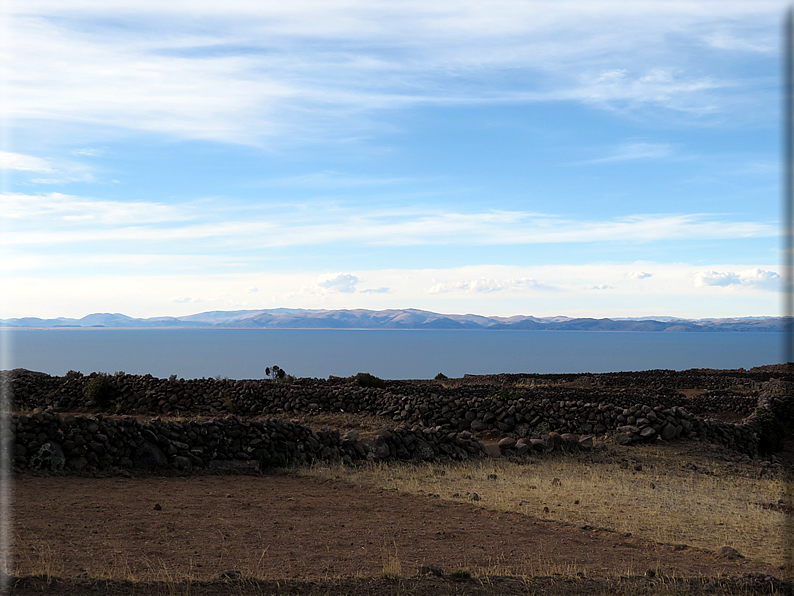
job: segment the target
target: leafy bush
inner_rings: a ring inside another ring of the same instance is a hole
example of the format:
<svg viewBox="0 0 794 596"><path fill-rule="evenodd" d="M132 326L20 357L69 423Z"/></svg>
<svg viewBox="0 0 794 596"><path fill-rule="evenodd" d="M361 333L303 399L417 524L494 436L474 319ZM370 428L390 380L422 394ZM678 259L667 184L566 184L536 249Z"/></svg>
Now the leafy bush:
<svg viewBox="0 0 794 596"><path fill-rule="evenodd" d="M781 450L786 434L786 428L773 412L759 408L755 413L760 423L759 436L759 451L763 454L770 454Z"/></svg>
<svg viewBox="0 0 794 596"><path fill-rule="evenodd" d="M91 377L84 387L83 391L85 396L90 403L101 408L106 408L111 402L114 392L114 388L111 379L111 375L104 373L99 373Z"/></svg>
<svg viewBox="0 0 794 596"><path fill-rule="evenodd" d="M449 378L443 373L439 372L435 377L435 380L445 380Z"/></svg>
<svg viewBox="0 0 794 596"><path fill-rule="evenodd" d="M383 380L369 373L360 372L355 375L348 378L352 381L356 382L362 387L386 388L386 382Z"/></svg>
<svg viewBox="0 0 794 596"><path fill-rule="evenodd" d="M73 370L69 370L64 376L64 378L68 380L75 379L79 379L83 377L82 373L78 371Z"/></svg>

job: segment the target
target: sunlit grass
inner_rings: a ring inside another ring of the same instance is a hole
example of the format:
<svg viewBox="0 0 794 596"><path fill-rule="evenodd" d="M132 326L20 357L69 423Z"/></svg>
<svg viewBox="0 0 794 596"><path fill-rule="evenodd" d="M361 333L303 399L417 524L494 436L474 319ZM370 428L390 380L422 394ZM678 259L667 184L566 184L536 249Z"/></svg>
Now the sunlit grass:
<svg viewBox="0 0 794 596"><path fill-rule="evenodd" d="M661 447L644 447L633 451L642 463L626 458L606 458L600 463L591 456L544 456L527 463L513 463L503 458L441 465L379 464L352 466L322 464L301 469L301 474L408 493L437 495L443 499L467 503L494 511L509 511L548 520L607 529L667 544L682 544L711 551L724 546L732 546L746 557L774 564L783 564L783 527L785 514L762 507L777 502L785 487L779 478L733 474L721 463L700 459L700 471L683 467L693 459L679 447L669 445ZM471 492L479 496L478 502L469 501Z"/></svg>

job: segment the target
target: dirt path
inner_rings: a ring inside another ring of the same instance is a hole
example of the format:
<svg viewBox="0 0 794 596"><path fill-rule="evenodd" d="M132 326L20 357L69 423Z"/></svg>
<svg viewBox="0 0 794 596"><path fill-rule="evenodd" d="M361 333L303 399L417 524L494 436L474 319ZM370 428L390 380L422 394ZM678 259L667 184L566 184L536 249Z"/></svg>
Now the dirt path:
<svg viewBox="0 0 794 596"><path fill-rule="evenodd" d="M681 576L734 576L749 572L781 574L771 567L743 559L722 561L700 551L662 546L609 532L577 529L516 514L488 512L472 505L284 475L109 478L43 477L21 475L14 484L14 548L18 575L48 572L61 577L126 577L140 580L191 575L198 579L211 579L224 569L239 569L247 576L278 578L377 577L382 573L384 558L397 556L404 576L412 576L420 564L439 564L447 573L459 568L503 574L541 574L582 572L591 578L643 573L650 568Z"/></svg>

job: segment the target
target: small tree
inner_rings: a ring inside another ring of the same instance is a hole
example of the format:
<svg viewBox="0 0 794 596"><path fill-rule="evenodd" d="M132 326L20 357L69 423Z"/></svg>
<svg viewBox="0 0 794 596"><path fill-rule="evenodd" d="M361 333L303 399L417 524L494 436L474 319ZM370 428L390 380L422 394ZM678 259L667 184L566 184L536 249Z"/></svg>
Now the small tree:
<svg viewBox="0 0 794 596"><path fill-rule="evenodd" d="M265 370L265 374L273 380L283 380L287 376L285 371L276 365L272 367L267 367Z"/></svg>
<svg viewBox="0 0 794 596"><path fill-rule="evenodd" d="M84 386L83 392L88 401L93 405L103 409L109 406L114 394L114 387L109 374L105 373L98 373L92 376Z"/></svg>

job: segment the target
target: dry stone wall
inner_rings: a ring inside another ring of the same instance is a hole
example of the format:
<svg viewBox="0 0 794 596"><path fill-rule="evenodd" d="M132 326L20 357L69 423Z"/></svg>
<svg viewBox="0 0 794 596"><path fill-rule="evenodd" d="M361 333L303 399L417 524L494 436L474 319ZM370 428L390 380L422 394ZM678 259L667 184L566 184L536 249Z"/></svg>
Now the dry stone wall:
<svg viewBox="0 0 794 596"><path fill-rule="evenodd" d="M773 378L747 381L760 383L760 390L750 394L730 392L720 380L710 383L719 389L690 399L672 388L604 387L599 375L579 375L579 387L568 378L568 385L532 383L506 384L507 375L469 379L464 383L442 384L430 381L387 381L385 388L361 387L344 379L298 379L288 384L267 380L192 379L165 379L125 374L111 375L109 392L102 411L120 416L126 414L223 416L230 413L247 417L330 412L366 413L387 417L397 426L436 428L442 433L489 433L507 437L548 442L551 433L568 435L573 443L583 438L609 434L624 443L695 438L719 443L754 457L758 450L758 421L752 413L758 406L769 408L775 399L787 404L788 385ZM97 404L87 399L85 389L93 376L72 375L62 378L19 370L5 374L18 411L51 408L54 412L97 411ZM728 410L747 416L741 424L730 424L711 418L699 417L697 413Z"/></svg>
<svg viewBox="0 0 794 596"><path fill-rule="evenodd" d="M180 471L220 468L230 469L243 468L263 469L269 467L320 461L337 462L405 460L414 462L460 460L483 455L483 446L470 432L450 433L438 428L401 427L391 430L381 430L373 437L362 439L353 431L341 436L338 431L329 429L317 431L297 422L274 419L248 420L233 416L201 422L154 419L143 423L134 417L109 417L101 415L63 415L49 410L28 415L12 415L12 423L15 434L13 461L16 468L55 471L107 470L112 468L149 470L171 468Z"/></svg>

